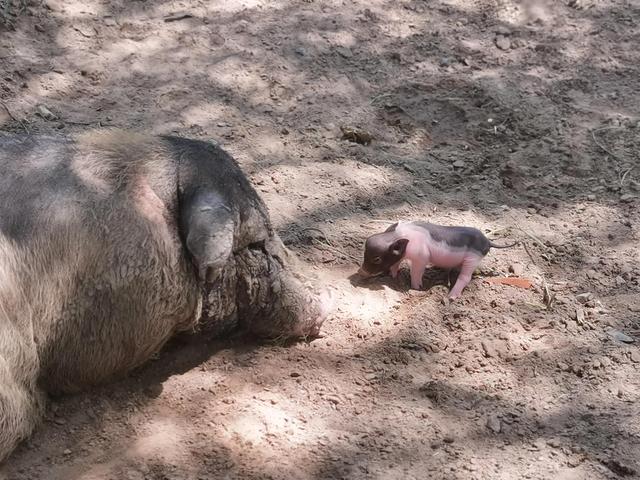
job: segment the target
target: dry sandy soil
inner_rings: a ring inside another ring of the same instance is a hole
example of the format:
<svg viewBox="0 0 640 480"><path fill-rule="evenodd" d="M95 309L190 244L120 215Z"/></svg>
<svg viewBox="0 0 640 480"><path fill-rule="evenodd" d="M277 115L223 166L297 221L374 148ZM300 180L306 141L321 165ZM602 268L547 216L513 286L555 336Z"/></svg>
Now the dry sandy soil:
<svg viewBox="0 0 640 480"><path fill-rule="evenodd" d="M323 339L288 346L257 344L242 338L214 341L196 336L175 339L158 357L122 381L82 395L54 399L41 428L0 467L0 479L102 480L271 479L598 479L640 478L640 182L640 1L390 0L319 1L285 0L150 1L46 0L19 12L19 1L0 1L4 24L0 38L0 129L70 132L100 124L217 140L235 155L265 200L283 238L309 270L338 289L338 309L325 325ZM518 248L491 251L459 302L445 303L447 274L429 271L424 292L408 290L408 274L359 284L354 278L364 238L400 218L477 226L501 242L522 241ZM342 129L360 128L374 137L366 146L343 138ZM513 276L531 280L531 288L488 282Z"/></svg>

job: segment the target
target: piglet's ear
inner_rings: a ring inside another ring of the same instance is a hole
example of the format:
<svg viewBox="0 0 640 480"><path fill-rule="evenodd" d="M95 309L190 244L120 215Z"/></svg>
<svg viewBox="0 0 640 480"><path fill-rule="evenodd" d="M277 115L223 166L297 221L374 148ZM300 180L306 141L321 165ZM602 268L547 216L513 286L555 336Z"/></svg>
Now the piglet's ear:
<svg viewBox="0 0 640 480"><path fill-rule="evenodd" d="M404 238L401 238L392 243L389 248L389 252L393 254L395 256L400 256L404 254L409 240Z"/></svg>

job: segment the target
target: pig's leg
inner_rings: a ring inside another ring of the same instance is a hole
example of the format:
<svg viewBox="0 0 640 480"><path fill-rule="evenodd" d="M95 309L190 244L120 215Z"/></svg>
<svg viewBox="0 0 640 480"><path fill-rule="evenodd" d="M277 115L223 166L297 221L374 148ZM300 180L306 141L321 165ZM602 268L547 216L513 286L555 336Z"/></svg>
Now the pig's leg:
<svg viewBox="0 0 640 480"><path fill-rule="evenodd" d="M422 287L422 281L423 275L427 265L427 263L422 261L412 261L410 270L411 282L411 287L416 290L421 289Z"/></svg>
<svg viewBox="0 0 640 480"><path fill-rule="evenodd" d="M19 442L29 437L35 426L40 420L44 403L40 393L25 386L22 381L15 380L12 374L5 364L0 372L0 465L15 448ZM32 375L17 367L17 376ZM0 354L0 360L4 360ZM30 384L32 379L28 379Z"/></svg>
<svg viewBox="0 0 640 480"><path fill-rule="evenodd" d="M468 255L463 260L457 280L453 288L449 294L449 298L452 299L459 297L463 290L470 281L473 273L482 259L482 257L477 255Z"/></svg>

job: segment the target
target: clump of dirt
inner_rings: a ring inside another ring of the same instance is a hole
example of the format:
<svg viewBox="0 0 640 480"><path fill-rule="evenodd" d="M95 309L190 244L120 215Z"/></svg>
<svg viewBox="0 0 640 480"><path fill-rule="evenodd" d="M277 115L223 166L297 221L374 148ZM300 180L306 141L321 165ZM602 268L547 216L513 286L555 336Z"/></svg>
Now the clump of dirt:
<svg viewBox="0 0 640 480"><path fill-rule="evenodd" d="M283 240L317 276L337 289L337 312L325 323L323 339L288 346L252 343L245 338L178 337L157 358L124 380L82 395L54 399L43 426L0 468L0 479L133 479L492 478L633 478L640 475L640 252L639 243L640 52L640 9L628 2L419 1L162 1L46 1L29 3L0 41L0 124L3 131L68 132L102 124L216 140L236 156L267 204ZM475 226L499 242L521 241L521 247L490 252L458 302L442 302L451 280L443 271L428 271L423 292L409 289L408 274L362 282L354 277L365 237L402 218ZM345 125L367 134L343 139ZM501 278L519 278L532 284L499 283Z"/></svg>

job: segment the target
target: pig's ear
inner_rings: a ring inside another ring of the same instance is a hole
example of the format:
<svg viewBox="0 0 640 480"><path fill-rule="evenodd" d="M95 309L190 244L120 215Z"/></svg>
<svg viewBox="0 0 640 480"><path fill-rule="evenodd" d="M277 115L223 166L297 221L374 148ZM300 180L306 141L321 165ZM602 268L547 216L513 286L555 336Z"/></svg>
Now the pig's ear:
<svg viewBox="0 0 640 480"><path fill-rule="evenodd" d="M389 252L393 255L396 256L400 256L404 255L409 240L404 238L401 238L392 243L389 248Z"/></svg>
<svg viewBox="0 0 640 480"><path fill-rule="evenodd" d="M205 190L199 190L181 199L180 220L182 236L198 270L199 279L204 282L213 282L224 266L232 252L234 233L234 212L219 194Z"/></svg>

